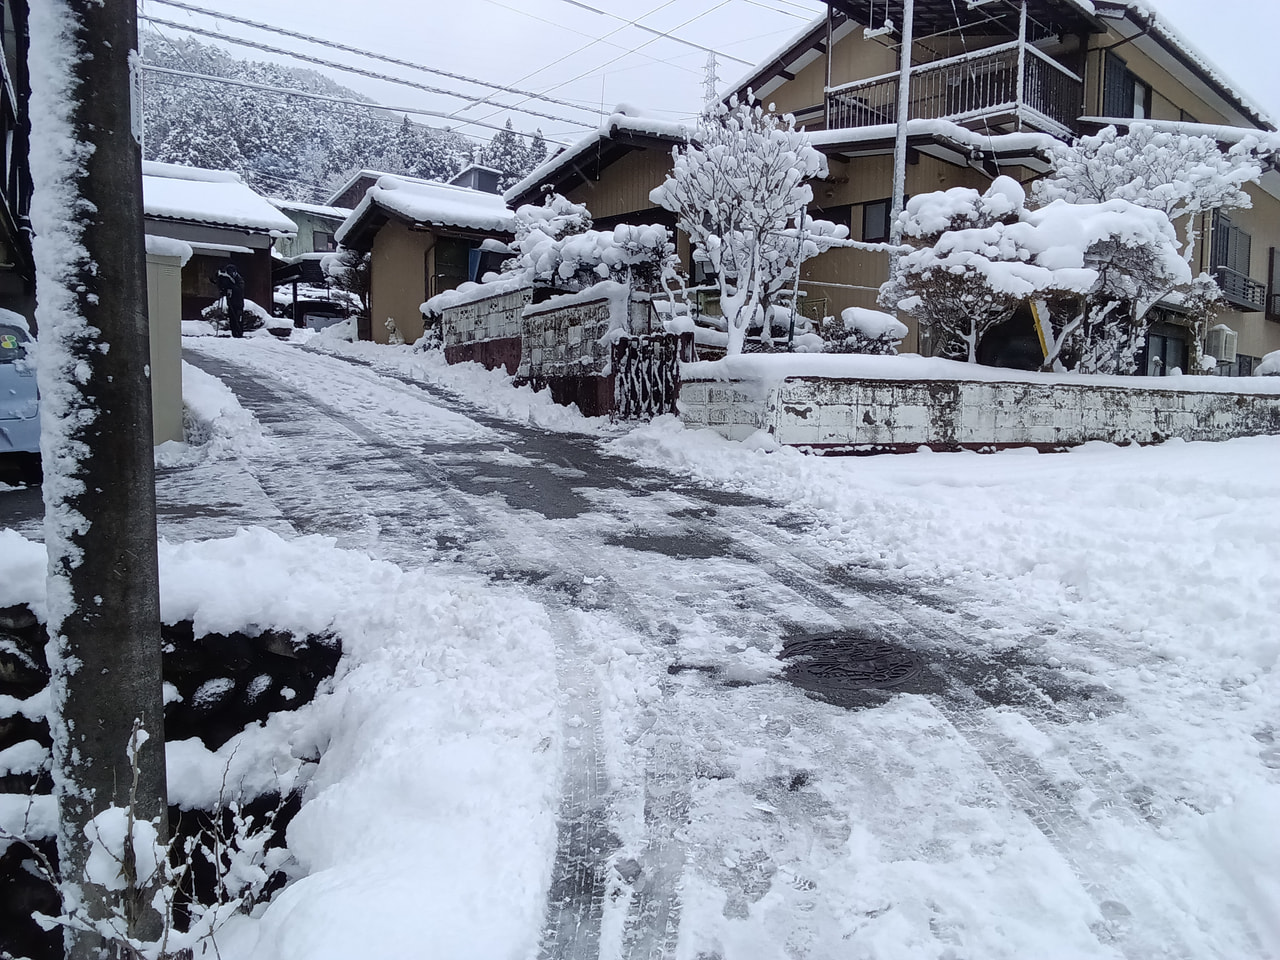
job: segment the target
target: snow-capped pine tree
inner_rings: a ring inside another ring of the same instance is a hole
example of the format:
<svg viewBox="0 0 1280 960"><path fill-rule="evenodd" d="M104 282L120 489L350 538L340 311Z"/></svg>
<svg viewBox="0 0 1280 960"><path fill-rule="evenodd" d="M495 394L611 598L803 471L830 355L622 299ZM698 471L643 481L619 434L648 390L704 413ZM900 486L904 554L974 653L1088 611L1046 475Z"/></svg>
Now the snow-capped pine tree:
<svg viewBox="0 0 1280 960"><path fill-rule="evenodd" d="M806 134L796 129L793 116L780 117L750 99L740 103L734 98L727 103L717 102L704 113L690 143L673 149L673 169L664 183L649 194L652 202L677 214L679 228L687 234L697 254L711 264L720 286L721 308L727 325L729 354L741 353L748 327L760 324L765 340L770 336L769 325L761 323L782 294L791 288L800 263L830 247L824 241L845 236L845 228L823 221L813 221L805 212L813 194L806 180L827 175L826 157L810 145Z"/></svg>
<svg viewBox="0 0 1280 960"><path fill-rule="evenodd" d="M892 276L881 289L881 304L935 324L947 355L973 361L984 333L1025 301L1041 301L1049 305L1043 333L1047 342L1046 369L1125 374L1133 372L1134 358L1146 334L1150 309L1172 289L1191 287L1191 272L1179 252L1175 228L1162 211L1141 207L1121 199L1099 204L1075 204L1059 199L1038 210L1026 209L1024 188L1010 177L999 177L984 195L964 187L912 197L899 221L904 240L919 247L897 259Z"/></svg>

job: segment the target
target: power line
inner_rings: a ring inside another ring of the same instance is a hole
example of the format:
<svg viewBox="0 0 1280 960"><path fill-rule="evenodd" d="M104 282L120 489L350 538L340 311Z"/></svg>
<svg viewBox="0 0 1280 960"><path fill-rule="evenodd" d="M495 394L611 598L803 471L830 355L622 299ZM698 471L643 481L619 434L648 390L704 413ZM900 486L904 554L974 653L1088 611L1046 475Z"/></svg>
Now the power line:
<svg viewBox="0 0 1280 960"><path fill-rule="evenodd" d="M544 72L599 43L607 42L608 38L622 31L626 26L634 24L634 19L618 27L599 37L591 37L588 42L565 54L521 76L516 82L523 82L539 74ZM667 1L641 15L636 20L643 19L673 4L677 0L665 0ZM475 101L455 111L455 115L467 110L489 103L489 96ZM622 56L632 55L636 50L630 50ZM490 112L484 119L494 114ZM496 4L498 0L490 0Z"/></svg>
<svg viewBox="0 0 1280 960"><path fill-rule="evenodd" d="M348 106L359 107L387 113L420 115L449 120L449 114L421 108L392 106L371 102L295 90L259 83L173 69L145 63L141 67L149 73L223 84L281 95ZM478 121L466 121L470 124L501 132L506 128ZM568 145L566 141L549 138L544 135L544 139L562 146ZM388 122L395 123L394 119L386 118Z"/></svg>
<svg viewBox="0 0 1280 960"><path fill-rule="evenodd" d="M537 99L594 114L594 109L571 101L548 97L532 92L434 68L291 30L174 0L152 0L152 2L227 21L271 33L296 39L374 60L421 71L490 88L494 90Z"/></svg>
<svg viewBox="0 0 1280 960"><path fill-rule="evenodd" d="M716 5L690 18L678 25L673 29L678 29L708 15L718 9L728 4L732 0L721 0ZM592 74L597 70L602 69L609 64L606 63L577 75L546 89L553 90L583 78ZM644 42L629 52L634 53L646 46L655 42L657 37ZM501 111L492 111L482 119L488 119ZM741 60L738 58L729 57L743 63L749 63L749 61ZM572 2L576 4L578 0L565 0L565 2ZM706 48L709 53L716 53Z"/></svg>
<svg viewBox="0 0 1280 960"><path fill-rule="evenodd" d="M744 60L703 45L692 42L676 36L671 32L658 30L633 21L629 21L623 17L590 5L579 0L560 0L566 4L617 20L623 21L628 25L663 38L695 48L707 53L712 53L748 66L756 66L750 61Z"/></svg>
<svg viewBox="0 0 1280 960"><path fill-rule="evenodd" d="M232 37L215 31L141 14L138 19L175 29L217 39L230 43L300 60L320 66L424 91L429 93L467 100L473 99L468 95L365 69L324 60L320 58L242 38ZM578 127L588 127L588 123L520 107L518 112L526 115L548 119Z"/></svg>

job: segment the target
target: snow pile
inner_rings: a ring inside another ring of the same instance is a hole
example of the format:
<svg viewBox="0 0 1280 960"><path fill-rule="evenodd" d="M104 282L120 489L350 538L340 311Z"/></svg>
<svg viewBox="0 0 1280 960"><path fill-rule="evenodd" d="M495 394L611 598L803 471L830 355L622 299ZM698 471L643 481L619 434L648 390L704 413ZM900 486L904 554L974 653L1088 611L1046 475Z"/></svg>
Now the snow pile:
<svg viewBox="0 0 1280 960"><path fill-rule="evenodd" d="M1265 355L1254 371L1254 376L1280 376L1280 351L1274 351Z"/></svg>
<svg viewBox="0 0 1280 960"><path fill-rule="evenodd" d="M249 455L268 441L255 417L242 407L235 395L218 379L184 360L182 366L185 443L170 442L157 446L157 462L165 466L173 466L201 459L220 459Z"/></svg>
<svg viewBox="0 0 1280 960"><path fill-rule="evenodd" d="M490 370L474 362L449 364L440 350L416 352L412 346L391 347L366 341L345 342L326 339L322 334L309 341L303 349L360 359L379 372L442 388L461 396L480 410L544 429L577 433L598 434L610 430L608 418L584 418L575 407L564 406L554 401L549 390L536 391L528 386L515 387L504 370Z"/></svg>
<svg viewBox="0 0 1280 960"><path fill-rule="evenodd" d="M398 568L314 536L287 541L259 528L223 540L160 545L162 619L192 619L198 633L261 628L304 634L330 631L342 639L344 655L332 687L295 712L276 714L211 753L192 740L168 746L173 797L185 805L215 799L227 768L232 789L244 778L246 790L308 780L303 807L289 828L288 841L303 875L253 918L236 917L217 937L224 960L318 960L419 955L424 931L430 931L431 953L466 960L530 955L536 946L555 835L553 809L558 783L560 726L555 717L554 653L542 609L494 587ZM44 548L4 532L0 557L0 587L14 600L43 605ZM500 872L507 889L495 897L493 883ZM301 759L320 755L312 773Z"/></svg>

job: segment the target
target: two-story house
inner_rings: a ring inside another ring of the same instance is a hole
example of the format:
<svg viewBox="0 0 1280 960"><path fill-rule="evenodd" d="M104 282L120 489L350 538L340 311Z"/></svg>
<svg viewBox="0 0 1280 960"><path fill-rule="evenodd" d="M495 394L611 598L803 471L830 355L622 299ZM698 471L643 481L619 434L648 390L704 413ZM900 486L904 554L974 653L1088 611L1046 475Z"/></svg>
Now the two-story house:
<svg viewBox="0 0 1280 960"><path fill-rule="evenodd" d="M1232 141L1251 131L1275 131L1267 115L1141 0L915 0L911 51L906 191L908 195L960 186L982 189L1001 173L1028 182L1047 172L1046 145L1138 119ZM829 0L826 12L732 88L740 98L750 90L763 102L795 115L829 159L829 176L814 185L813 215L848 225L852 239L881 242L889 236L904 0ZM1249 187L1254 208L1201 218L1197 268L1216 274L1231 307L1221 320L1236 335L1213 344L1221 355L1233 341L1237 355L1219 372L1248 373L1258 358L1280 346L1280 173L1270 168L1259 185ZM512 206L536 200L545 183L611 220L650 221L661 218L647 198L670 169L670 144L682 135L676 125L623 118L553 159L505 194ZM888 269L887 256L841 248L806 263L802 276L811 309L831 315L848 306L872 306ZM1144 367L1153 374L1188 365L1188 331L1171 304L1153 330ZM912 325L904 350L929 350ZM1014 328L1005 337L1027 334Z"/></svg>

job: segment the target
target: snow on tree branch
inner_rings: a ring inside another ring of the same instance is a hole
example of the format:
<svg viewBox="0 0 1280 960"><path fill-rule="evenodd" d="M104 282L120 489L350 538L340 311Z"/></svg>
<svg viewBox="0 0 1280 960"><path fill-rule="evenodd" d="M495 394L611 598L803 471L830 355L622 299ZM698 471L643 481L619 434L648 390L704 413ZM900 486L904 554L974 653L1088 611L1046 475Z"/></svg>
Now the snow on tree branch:
<svg viewBox="0 0 1280 960"><path fill-rule="evenodd" d="M829 240L847 237L847 228L809 218L805 210L813 195L807 180L827 175L826 157L810 145L807 135L795 128L794 117L777 115L750 99L714 104L701 118L693 141L673 149L673 169L664 183L649 194L654 203L677 214L679 228L689 236L696 255L710 264L720 288L721 308L728 326L728 353L740 353L749 327L761 325L762 339L769 340L771 327L762 320L793 285L801 262L827 249Z"/></svg>

